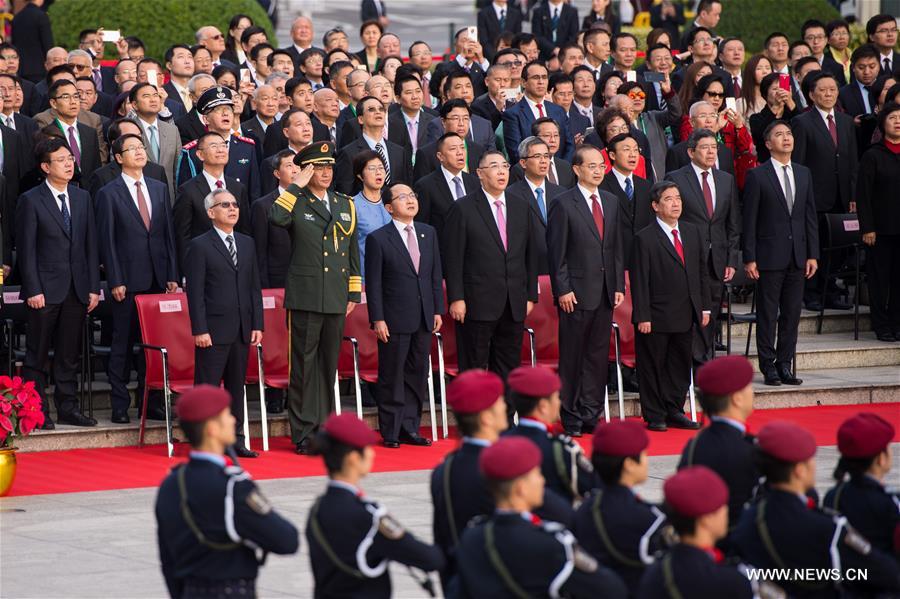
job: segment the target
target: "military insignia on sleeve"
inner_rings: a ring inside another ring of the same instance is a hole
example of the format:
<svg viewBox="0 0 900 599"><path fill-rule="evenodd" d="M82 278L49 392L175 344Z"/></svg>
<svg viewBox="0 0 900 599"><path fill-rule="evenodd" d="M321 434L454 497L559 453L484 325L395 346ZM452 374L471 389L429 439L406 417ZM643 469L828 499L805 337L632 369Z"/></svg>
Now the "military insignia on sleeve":
<svg viewBox="0 0 900 599"><path fill-rule="evenodd" d="M582 572L591 573L597 572L598 564L597 560L583 550L579 547L575 545L573 555L575 568Z"/></svg>
<svg viewBox="0 0 900 599"><path fill-rule="evenodd" d="M304 218L308 221L314 221L315 219L314 215L313 215L309 213L304 213Z"/></svg>
<svg viewBox="0 0 900 599"><path fill-rule="evenodd" d="M847 531L844 537L844 543L855 551L863 555L868 555L871 551L871 543L864 537L860 534L852 527L848 525L847 527Z"/></svg>
<svg viewBox="0 0 900 599"><path fill-rule="evenodd" d="M579 453L577 457L577 463L579 468L587 472L593 472L594 468L590 460L586 457L584 453Z"/></svg>
<svg viewBox="0 0 900 599"><path fill-rule="evenodd" d="M389 514L385 514L380 518L378 530L387 539L396 541L403 537L405 533L405 530L402 525L394 517Z"/></svg>
<svg viewBox="0 0 900 599"><path fill-rule="evenodd" d="M347 222L351 220L350 214L342 212L341 214L340 212L340 217L343 221Z"/></svg>
<svg viewBox="0 0 900 599"><path fill-rule="evenodd" d="M255 489L249 493L246 498L246 502L249 508L254 512L260 515L266 515L271 512L272 508L270 502L264 497L260 491Z"/></svg>

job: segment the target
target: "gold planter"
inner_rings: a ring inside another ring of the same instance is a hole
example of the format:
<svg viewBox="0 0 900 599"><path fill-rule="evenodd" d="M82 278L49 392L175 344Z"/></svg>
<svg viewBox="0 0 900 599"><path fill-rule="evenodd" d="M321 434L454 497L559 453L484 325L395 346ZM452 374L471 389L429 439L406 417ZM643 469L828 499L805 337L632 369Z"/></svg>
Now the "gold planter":
<svg viewBox="0 0 900 599"><path fill-rule="evenodd" d="M16 448L0 448L0 497L4 496L8 493L12 486L15 478L17 465L16 456Z"/></svg>

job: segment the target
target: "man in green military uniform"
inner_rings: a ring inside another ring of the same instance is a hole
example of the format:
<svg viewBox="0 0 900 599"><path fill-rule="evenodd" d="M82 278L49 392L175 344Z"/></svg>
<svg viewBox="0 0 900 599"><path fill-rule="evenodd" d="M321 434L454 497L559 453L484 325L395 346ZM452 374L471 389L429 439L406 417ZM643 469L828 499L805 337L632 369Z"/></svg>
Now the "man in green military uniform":
<svg viewBox="0 0 900 599"><path fill-rule="evenodd" d="M302 168L292 183L276 200L269 213L270 223L289 229L292 240L292 256L286 280L284 306L288 312L290 371L288 410L292 439L298 454L307 454L312 435L330 414L339 352L345 320L360 299L362 288L355 208L351 197L328 190L333 178L334 144L315 142L295 155L294 162Z"/></svg>

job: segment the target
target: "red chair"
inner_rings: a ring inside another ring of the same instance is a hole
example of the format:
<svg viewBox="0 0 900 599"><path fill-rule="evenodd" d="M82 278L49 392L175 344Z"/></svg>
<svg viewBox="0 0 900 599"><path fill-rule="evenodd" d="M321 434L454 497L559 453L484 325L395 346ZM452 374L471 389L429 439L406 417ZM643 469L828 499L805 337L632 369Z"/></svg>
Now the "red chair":
<svg viewBox="0 0 900 599"><path fill-rule="evenodd" d="M528 339L527 356L523 348L523 364L529 365L533 364L558 369L559 356L558 339L558 312L553 300L553 295L549 276L545 275L539 277L539 300L525 322Z"/></svg>
<svg viewBox="0 0 900 599"><path fill-rule="evenodd" d="M264 347L270 347L269 358L273 359L275 368L283 367L284 388L287 386L287 366L289 358L288 352L286 320L283 307L283 289L265 289L262 291L263 301L264 329L263 343L255 346L254 351L248 352L248 365L244 383L258 385L260 401L262 438L264 451L269 451L267 406L265 400L265 388L271 378L266 375L268 369ZM249 439L249 418L244 419L245 438ZM248 414L246 398L245 394L244 401L245 414Z"/></svg>
<svg viewBox="0 0 900 599"><path fill-rule="evenodd" d="M135 300L143 343L138 344L144 351L146 363L144 390L139 437L139 446L143 447L146 422L146 414L150 389L164 392L168 457L172 457L174 451L172 428L172 394L185 392L194 386L194 346L186 293L181 293L136 295Z"/></svg>
<svg viewBox="0 0 900 599"><path fill-rule="evenodd" d="M436 341L432 349L430 357L431 366L437 365L437 372L439 377L442 421L442 438L447 438L449 434L446 394L446 379L447 375L454 377L459 373L455 322L448 312L442 316L442 325L439 331L433 334ZM431 396L434 384L430 378L429 383L429 395ZM444 285L445 303L449 311L449 303L446 298L446 285ZM433 434L435 426L434 414L432 412Z"/></svg>
<svg viewBox="0 0 900 599"><path fill-rule="evenodd" d="M343 340L349 344L342 344L338 362L338 378L353 379L355 388L355 395L358 417L362 419L362 403L361 382L377 383L378 367L377 339L370 327L367 307L367 303L360 303L345 320ZM339 398L336 395L336 411L340 413Z"/></svg>

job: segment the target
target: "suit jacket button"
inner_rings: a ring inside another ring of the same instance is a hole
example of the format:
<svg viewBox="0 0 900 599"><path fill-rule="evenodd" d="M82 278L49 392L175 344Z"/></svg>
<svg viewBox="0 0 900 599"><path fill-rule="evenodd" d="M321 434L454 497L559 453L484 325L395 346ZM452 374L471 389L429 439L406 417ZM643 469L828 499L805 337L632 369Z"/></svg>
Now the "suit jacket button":
<svg viewBox="0 0 900 599"><path fill-rule="evenodd" d="M343 268L341 269L342 273L344 273L347 271L345 270L347 269Z"/></svg>
<svg viewBox="0 0 900 599"><path fill-rule="evenodd" d="M323 240L327 240L328 238L327 236L323 236Z"/></svg>
<svg viewBox="0 0 900 599"><path fill-rule="evenodd" d="M792 240L792 236L790 234L788 238L790 240Z"/></svg>
<svg viewBox="0 0 900 599"><path fill-rule="evenodd" d="M327 251L322 254L327 257L328 256L328 252Z"/></svg>
<svg viewBox="0 0 900 599"><path fill-rule="evenodd" d="M347 253L343 252L340 254L343 256L341 257L346 256L346 254Z"/></svg>
<svg viewBox="0 0 900 599"><path fill-rule="evenodd" d="M324 272L328 272L329 271L328 267L324 267Z"/></svg>

